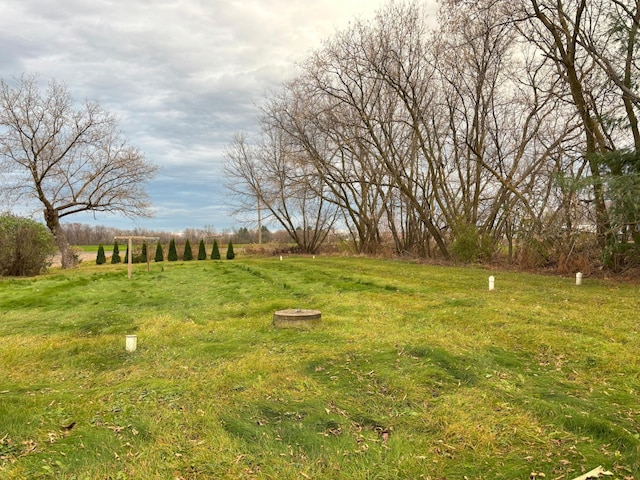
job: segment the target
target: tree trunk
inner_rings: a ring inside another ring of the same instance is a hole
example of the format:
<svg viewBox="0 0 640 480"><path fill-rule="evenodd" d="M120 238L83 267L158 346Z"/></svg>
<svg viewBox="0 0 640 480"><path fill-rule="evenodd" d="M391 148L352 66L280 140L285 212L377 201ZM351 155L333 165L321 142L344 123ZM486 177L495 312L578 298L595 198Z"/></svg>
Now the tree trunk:
<svg viewBox="0 0 640 480"><path fill-rule="evenodd" d="M47 226L54 236L56 243L60 251L61 259L61 265L63 269L67 269L75 267L77 264L77 260L74 256L68 241L60 224L57 212L53 209L45 209L44 214Z"/></svg>

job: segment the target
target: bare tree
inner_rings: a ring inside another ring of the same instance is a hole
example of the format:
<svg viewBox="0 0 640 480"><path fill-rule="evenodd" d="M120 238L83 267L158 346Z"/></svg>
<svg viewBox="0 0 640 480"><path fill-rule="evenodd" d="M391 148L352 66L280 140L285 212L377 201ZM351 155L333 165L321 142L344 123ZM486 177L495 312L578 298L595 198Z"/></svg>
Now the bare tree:
<svg viewBox="0 0 640 480"><path fill-rule="evenodd" d="M385 79L385 68L421 58L424 26L418 6L398 7L391 5L372 22L357 21L348 29L337 34L305 62L302 73L292 91L299 101L296 109L287 110L286 120L280 123L310 154L310 159L333 193L332 198L341 209L358 251L374 253L380 249L383 231L391 231L398 252L403 252L417 239L426 239L420 232L426 229L446 257L446 248L436 224L439 213L435 202L430 202L430 184L422 181L424 172L418 161L419 155L409 115L404 108L402 95ZM412 79L427 80L423 73L424 61L421 65L411 64L407 68L418 73L411 75ZM398 53L388 46L395 41L401 41L403 49L393 65L386 59ZM424 91L425 83L414 82L412 86ZM400 237L410 233L413 240ZM409 51L415 54L407 58Z"/></svg>
<svg viewBox="0 0 640 480"><path fill-rule="evenodd" d="M552 62L542 61L538 50L532 50L528 42L522 42L511 20L512 5L501 0L483 0L461 4L453 0L445 0L442 7L440 36L432 42L437 50L436 64L442 80L440 110L446 112L448 128L438 135L438 156L444 159L449 172L442 197L449 202L448 211L455 238L457 228L475 227L481 236L496 243L507 237L512 248L512 240L517 229L526 228L530 231L540 228L544 213L557 208L553 176L558 173L556 158L576 136L575 114L554 93L558 82L556 68Z"/></svg>
<svg viewBox="0 0 640 480"><path fill-rule="evenodd" d="M143 184L158 170L138 149L130 145L118 130L115 118L96 103L88 101L76 108L67 87L54 81L50 82L46 90L40 91L37 76L22 76L14 87L0 79L0 167L4 173L2 181L3 194L22 202L39 203L43 209L46 224L54 236L61 253L63 268L73 267L75 261L60 222L61 218L81 212L119 212L129 216L142 216L150 214L148 198Z"/></svg>
<svg viewBox="0 0 640 480"><path fill-rule="evenodd" d="M260 161L245 164L246 177L256 179L253 195L259 201L273 204L273 192L294 192L293 185L301 185L315 197L332 203L338 208L359 252L376 253L383 234L391 233L398 252L418 251L431 256L431 241L441 256L449 257L458 233L462 238L470 231L496 244L506 238L512 254L515 239L547 233L552 225L556 236L566 235L567 245L590 211L602 242L610 232L606 198L607 185L599 180L610 166L597 160L611 150L638 148L638 26L640 0L442 0L438 29L432 31L418 2L389 2L372 21L356 21L327 41L300 66L300 74L267 100L262 123L277 141L261 146ZM568 187L585 183L585 179L595 179L589 192ZM264 176L265 164L279 175ZM265 178L279 179L278 188Z"/></svg>
<svg viewBox="0 0 640 480"><path fill-rule="evenodd" d="M225 154L228 161L225 167L226 175L231 181L227 187L236 194L240 201L239 210L243 212L254 212L257 208L264 209L267 214L264 219L272 219L278 222L303 253L316 253L326 239L336 219L336 207L324 199L322 194L323 184L314 173L308 169L308 163L300 160L302 153L293 151L284 137L284 132L274 129L263 123L262 135L257 143L251 145L243 135L237 135Z"/></svg>
<svg viewBox="0 0 640 480"><path fill-rule="evenodd" d="M357 252L375 253L380 247L379 223L384 211L384 201L380 187L385 184L364 139L358 119L359 114L338 96L342 94L329 85L334 79L329 65L332 60L330 51L322 51L308 60L303 75L285 85L283 91L271 100L264 110L265 120L272 128L284 132L297 153L298 160L307 164L301 171L313 172L314 180L308 186L316 189L316 195L340 209L342 221L349 231Z"/></svg>
<svg viewBox="0 0 640 480"><path fill-rule="evenodd" d="M610 227L603 187L599 179L601 174L597 158L613 148L611 136L607 135L605 119L609 116L609 112L603 109L610 109L610 93L609 82L595 66L593 57L589 56L581 44L580 37L582 28L597 11L591 9L590 0L569 0L565 2L548 0L525 0L522 4L521 16L527 20L519 24L523 35L540 49L544 57L553 60L559 80L555 93L574 107L577 114L584 137L585 146L583 150L584 160L588 165L590 174L594 180L593 185L593 201L596 217L596 225L602 246L610 234Z"/></svg>
<svg viewBox="0 0 640 480"><path fill-rule="evenodd" d="M640 107L640 62L638 52L640 48L640 0L594 0L589 2L586 18L579 26L578 42L589 54L611 82L618 88L628 122L628 126L632 133L636 150L640 150L640 131L637 118Z"/></svg>

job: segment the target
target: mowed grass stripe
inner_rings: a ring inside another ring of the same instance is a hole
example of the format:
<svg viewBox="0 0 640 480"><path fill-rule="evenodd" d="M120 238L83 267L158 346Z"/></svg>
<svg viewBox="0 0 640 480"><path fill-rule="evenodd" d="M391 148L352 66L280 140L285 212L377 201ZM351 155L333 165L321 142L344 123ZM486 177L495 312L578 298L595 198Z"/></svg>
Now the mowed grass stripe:
<svg viewBox="0 0 640 480"><path fill-rule="evenodd" d="M36 279L0 280L0 366L4 372L0 396L0 477L13 478L451 478L496 479L526 478L532 473L568 480L600 464L625 479L640 470L637 334L638 286L589 280L577 288L572 279L361 258L287 257L153 264L149 273L144 265L134 265L133 280L126 279L126 266L89 266ZM309 330L276 330L270 325L273 311L288 308L321 309L323 324ZM138 334L138 350L131 355L124 352L124 334ZM487 277L496 275L496 291L488 292Z"/></svg>

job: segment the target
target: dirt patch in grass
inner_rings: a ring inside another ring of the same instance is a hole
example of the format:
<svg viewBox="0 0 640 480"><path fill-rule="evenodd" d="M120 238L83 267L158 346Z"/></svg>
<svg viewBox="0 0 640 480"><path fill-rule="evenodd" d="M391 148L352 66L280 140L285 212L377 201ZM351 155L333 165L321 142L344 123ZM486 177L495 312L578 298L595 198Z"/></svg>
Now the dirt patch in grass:
<svg viewBox="0 0 640 480"><path fill-rule="evenodd" d="M95 261L97 254L94 252L81 252L77 254L81 262ZM51 267L61 267L61 255L57 253L52 259Z"/></svg>

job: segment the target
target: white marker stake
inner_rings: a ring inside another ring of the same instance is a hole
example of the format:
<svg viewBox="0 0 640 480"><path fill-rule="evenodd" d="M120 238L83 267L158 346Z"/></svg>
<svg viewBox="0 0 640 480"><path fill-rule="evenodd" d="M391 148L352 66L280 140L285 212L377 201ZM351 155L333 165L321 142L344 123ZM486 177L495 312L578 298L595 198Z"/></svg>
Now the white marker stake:
<svg viewBox="0 0 640 480"><path fill-rule="evenodd" d="M495 289L495 278L494 276L490 276L489 279L489 290L491 291Z"/></svg>
<svg viewBox="0 0 640 480"><path fill-rule="evenodd" d="M583 276L581 272L577 272L579 273L576 273L576 285L581 285L582 283L582 276Z"/></svg>
<svg viewBox="0 0 640 480"><path fill-rule="evenodd" d="M137 336L135 335L127 335L126 338L126 352L131 353L135 351L137 347Z"/></svg>

